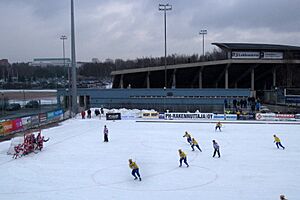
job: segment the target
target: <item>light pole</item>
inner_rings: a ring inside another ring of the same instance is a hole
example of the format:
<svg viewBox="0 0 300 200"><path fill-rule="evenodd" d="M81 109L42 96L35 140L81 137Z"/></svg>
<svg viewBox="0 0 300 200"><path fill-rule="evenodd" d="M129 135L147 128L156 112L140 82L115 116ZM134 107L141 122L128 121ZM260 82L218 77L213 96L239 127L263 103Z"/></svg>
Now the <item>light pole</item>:
<svg viewBox="0 0 300 200"><path fill-rule="evenodd" d="M71 103L70 88L70 75L69 66L67 66L67 70L68 82L68 106L67 104L69 112L69 117L71 117ZM63 35L59 38L62 40L63 46L63 64L64 68L66 67L65 62L65 47L64 40L67 40L67 36Z"/></svg>
<svg viewBox="0 0 300 200"><path fill-rule="evenodd" d="M75 44L75 31L74 8L74 4L73 0L71 0L71 48L72 66L72 103L72 109L74 116L76 115L78 110L77 99L77 88L76 81L77 83L76 68L76 61Z"/></svg>
<svg viewBox="0 0 300 200"><path fill-rule="evenodd" d="M4 114L4 110L5 106L4 101L4 93L3 92L1 93L2 97L2 117Z"/></svg>
<svg viewBox="0 0 300 200"><path fill-rule="evenodd" d="M202 44L203 55L203 59L205 54L204 47L204 35L208 34L207 33L207 30L203 29L204 30L200 30L199 34L202 35L202 39L203 45Z"/></svg>
<svg viewBox="0 0 300 200"><path fill-rule="evenodd" d="M167 62L166 58L167 54L167 50L166 33L166 11L172 10L172 5L166 4L159 4L159 11L164 11L164 37L165 47L165 51L164 66L165 66L164 71L164 88L167 88L167 70L166 68Z"/></svg>

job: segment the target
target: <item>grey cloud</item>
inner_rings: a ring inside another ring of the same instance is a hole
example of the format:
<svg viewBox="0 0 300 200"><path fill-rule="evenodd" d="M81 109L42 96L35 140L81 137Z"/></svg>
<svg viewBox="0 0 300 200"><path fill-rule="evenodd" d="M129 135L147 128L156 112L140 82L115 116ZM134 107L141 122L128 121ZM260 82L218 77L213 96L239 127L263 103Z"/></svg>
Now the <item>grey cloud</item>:
<svg viewBox="0 0 300 200"><path fill-rule="evenodd" d="M277 43L299 45L300 37L299 29L300 25L300 17L298 13L300 9L300 4L298 0L290 0L286 1L278 0L191 0L184 1L180 0L172 0L166 1L154 0L74 0L75 5L77 60L89 61L93 56L101 59L110 58L133 58L145 56L162 56L164 51L163 46L164 35L163 12L158 11L158 3L172 3L173 9L167 15L168 53L179 53L183 54L200 53L202 41L198 33L203 27L209 31L206 37L206 49L212 48L209 42L254 42ZM0 41L0 58L7 58L11 61L29 61L36 57L61 57L61 42L58 37L62 34L70 36L70 0L0 0L0 18L1 22ZM69 54L70 38L68 38L66 45L68 56Z"/></svg>

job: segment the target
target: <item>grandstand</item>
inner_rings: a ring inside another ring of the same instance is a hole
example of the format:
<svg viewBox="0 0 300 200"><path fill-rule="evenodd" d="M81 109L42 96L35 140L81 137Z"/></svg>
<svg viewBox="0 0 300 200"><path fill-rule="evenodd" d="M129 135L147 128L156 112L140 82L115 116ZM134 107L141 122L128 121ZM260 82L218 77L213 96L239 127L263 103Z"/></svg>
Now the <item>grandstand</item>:
<svg viewBox="0 0 300 200"><path fill-rule="evenodd" d="M275 87L300 87L300 82L297 78L300 74L299 65L300 67L300 47L283 45L261 44L237 43L212 43L226 52L227 59L221 60L183 64L167 65L166 69L167 75L167 88L222 88L226 89L231 88L249 88L253 91L271 89ZM130 84L131 88L164 88L164 80L165 66L156 66L158 67L139 68L114 71L111 73L114 77L113 82L113 88L126 88Z"/></svg>
<svg viewBox="0 0 300 200"><path fill-rule="evenodd" d="M198 110L202 112L224 112L224 100L230 102L234 99L239 100L245 98L259 96L260 100L264 100L265 90L267 95L266 100L273 101L284 89L294 87L300 87L300 80L298 80L300 73L300 47L284 45L262 44L236 43L212 43L225 52L227 59L192 63L142 68L118 70L112 72L113 80L113 89L79 89L78 92L80 107L85 108L92 107L123 108L139 108L156 109L160 111L193 111ZM64 90L58 90L58 102L66 108L68 105L68 91ZM167 74L166 86L165 88L165 71Z"/></svg>

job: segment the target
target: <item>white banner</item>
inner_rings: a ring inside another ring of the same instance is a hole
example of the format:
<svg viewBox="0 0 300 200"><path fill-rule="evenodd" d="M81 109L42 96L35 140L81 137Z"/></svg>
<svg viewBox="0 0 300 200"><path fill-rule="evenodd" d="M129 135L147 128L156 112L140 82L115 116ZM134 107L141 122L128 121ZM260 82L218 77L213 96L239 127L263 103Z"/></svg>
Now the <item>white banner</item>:
<svg viewBox="0 0 300 200"><path fill-rule="evenodd" d="M25 117L21 118L22 121L22 125L32 124L31 123L31 117Z"/></svg>
<svg viewBox="0 0 300 200"><path fill-rule="evenodd" d="M167 119L190 119L194 120L205 119L213 119L213 115L215 114L212 113L165 113L165 114L164 118Z"/></svg>
<svg viewBox="0 0 300 200"><path fill-rule="evenodd" d="M256 120L263 120L274 121L275 119L275 113L257 113L256 116Z"/></svg>
<svg viewBox="0 0 300 200"><path fill-rule="evenodd" d="M265 59L283 59L283 52L262 52L262 58Z"/></svg>
<svg viewBox="0 0 300 200"><path fill-rule="evenodd" d="M232 54L232 59L259 59L260 57L260 52L245 52L233 51Z"/></svg>
<svg viewBox="0 0 300 200"><path fill-rule="evenodd" d="M257 113L256 116L256 120L260 120L277 121L295 121L296 119L295 120L295 115L293 114L283 114L267 113Z"/></svg>

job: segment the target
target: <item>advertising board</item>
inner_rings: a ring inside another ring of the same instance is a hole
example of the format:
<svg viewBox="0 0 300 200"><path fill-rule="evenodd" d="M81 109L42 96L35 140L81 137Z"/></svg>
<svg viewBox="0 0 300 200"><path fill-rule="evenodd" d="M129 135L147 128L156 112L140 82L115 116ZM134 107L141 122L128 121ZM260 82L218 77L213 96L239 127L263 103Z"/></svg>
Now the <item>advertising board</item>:
<svg viewBox="0 0 300 200"><path fill-rule="evenodd" d="M15 131L19 130L23 128L22 121L22 119L20 118L16 118L18 119L12 120L12 130L10 131Z"/></svg>
<svg viewBox="0 0 300 200"><path fill-rule="evenodd" d="M255 117L256 120L265 120L274 121L275 119L275 113L257 113Z"/></svg>
<svg viewBox="0 0 300 200"><path fill-rule="evenodd" d="M283 52L262 52L262 59L283 59Z"/></svg>
<svg viewBox="0 0 300 200"><path fill-rule="evenodd" d="M28 128L31 124L31 117L29 116L27 117L25 117L21 118L22 122L23 127L24 126L28 126Z"/></svg>
<svg viewBox="0 0 300 200"><path fill-rule="evenodd" d="M31 116L31 124L32 126L39 125L39 115L35 115Z"/></svg>
<svg viewBox="0 0 300 200"><path fill-rule="evenodd" d="M121 120L121 113L106 113L106 120Z"/></svg>
<svg viewBox="0 0 300 200"><path fill-rule="evenodd" d="M164 119L171 120L176 119L174 120L179 119L190 119L194 120L205 119L213 119L213 115L215 114L211 113L165 113L164 115Z"/></svg>
<svg viewBox="0 0 300 200"><path fill-rule="evenodd" d="M260 52L254 52L238 51L233 51L231 55L231 58L234 59L259 59L260 57Z"/></svg>
<svg viewBox="0 0 300 200"><path fill-rule="evenodd" d="M256 116L256 120L260 120L277 121L295 121L296 119L295 120L295 115L293 114L283 114L267 113L257 113Z"/></svg>
<svg viewBox="0 0 300 200"><path fill-rule="evenodd" d="M145 119L158 119L159 117L159 113L157 112L145 112L144 114L143 112L142 118Z"/></svg>
<svg viewBox="0 0 300 200"><path fill-rule="evenodd" d="M45 113L40 113L39 116L39 120L41 124L44 124L47 120L47 114Z"/></svg>

